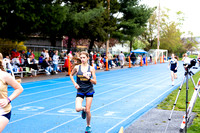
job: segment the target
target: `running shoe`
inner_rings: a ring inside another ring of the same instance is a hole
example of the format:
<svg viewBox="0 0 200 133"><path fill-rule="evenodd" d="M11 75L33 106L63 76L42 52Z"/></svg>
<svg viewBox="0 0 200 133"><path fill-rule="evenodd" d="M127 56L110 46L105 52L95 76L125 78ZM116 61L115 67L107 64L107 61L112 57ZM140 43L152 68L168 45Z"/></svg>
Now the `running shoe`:
<svg viewBox="0 0 200 133"><path fill-rule="evenodd" d="M174 86L174 81L172 81L172 86Z"/></svg>
<svg viewBox="0 0 200 133"><path fill-rule="evenodd" d="M85 132L86 133L91 133L92 131L90 126L87 126Z"/></svg>
<svg viewBox="0 0 200 133"><path fill-rule="evenodd" d="M86 113L83 109L82 111L82 118L85 119L86 117Z"/></svg>

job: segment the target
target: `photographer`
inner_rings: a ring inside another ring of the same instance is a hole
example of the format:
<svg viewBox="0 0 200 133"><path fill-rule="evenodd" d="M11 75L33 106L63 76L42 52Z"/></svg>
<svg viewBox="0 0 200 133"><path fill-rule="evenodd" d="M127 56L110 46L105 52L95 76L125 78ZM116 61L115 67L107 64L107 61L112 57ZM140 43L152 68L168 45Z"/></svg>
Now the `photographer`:
<svg viewBox="0 0 200 133"><path fill-rule="evenodd" d="M177 58L176 60L174 54L172 54L172 56L170 57L172 57L169 63L168 68L170 67L171 73L172 87L174 84L174 79L177 79L177 69L179 65L178 60L177 62Z"/></svg>

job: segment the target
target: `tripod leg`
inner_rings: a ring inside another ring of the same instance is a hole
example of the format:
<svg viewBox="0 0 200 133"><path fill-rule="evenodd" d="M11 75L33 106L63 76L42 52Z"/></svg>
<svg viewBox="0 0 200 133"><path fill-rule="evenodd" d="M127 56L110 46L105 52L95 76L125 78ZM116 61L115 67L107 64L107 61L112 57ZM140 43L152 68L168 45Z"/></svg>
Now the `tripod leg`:
<svg viewBox="0 0 200 133"><path fill-rule="evenodd" d="M163 133L166 133L167 129L169 125L169 123L171 120L172 115L176 105L180 92L182 88L182 86L185 80L185 75L179 88L179 89L176 99L173 105L173 107L171 111L170 116L169 116L167 125L165 129L165 132Z"/></svg>
<svg viewBox="0 0 200 133"><path fill-rule="evenodd" d="M183 116L183 118L180 128L180 132L182 133L184 129L187 129L186 124L187 126L186 121L188 123L190 119L190 115L192 112L194 105L195 107L196 100L199 95L200 86L198 85L196 86L191 99L189 103L189 105L187 109L187 113ZM186 120L186 116L187 114L187 118ZM199 80L200 82L200 79Z"/></svg>
<svg viewBox="0 0 200 133"><path fill-rule="evenodd" d="M199 98L200 98L200 94L198 93Z"/></svg>
<svg viewBox="0 0 200 133"><path fill-rule="evenodd" d="M195 83L193 77L191 75L190 77L195 88Z"/></svg>
<svg viewBox="0 0 200 133"><path fill-rule="evenodd" d="M188 92L189 88L188 83L188 73L186 76L186 108L185 115L186 113L185 118L185 133L187 133L187 128L188 118L188 114L187 110L188 106Z"/></svg>

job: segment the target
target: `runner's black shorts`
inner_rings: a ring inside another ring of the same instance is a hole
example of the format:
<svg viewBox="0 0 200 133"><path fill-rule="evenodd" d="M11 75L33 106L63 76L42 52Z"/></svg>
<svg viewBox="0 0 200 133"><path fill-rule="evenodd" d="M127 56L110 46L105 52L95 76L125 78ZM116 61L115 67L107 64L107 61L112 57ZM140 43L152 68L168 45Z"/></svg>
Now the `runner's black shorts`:
<svg viewBox="0 0 200 133"><path fill-rule="evenodd" d="M174 69L171 69L171 71L173 71L175 73L178 71Z"/></svg>
<svg viewBox="0 0 200 133"><path fill-rule="evenodd" d="M86 98L89 97L93 97L94 93L94 92L90 93L77 93L76 97L81 97L83 100L85 96Z"/></svg>
<svg viewBox="0 0 200 133"><path fill-rule="evenodd" d="M3 116L7 118L9 121L11 117L11 111L8 113L1 116Z"/></svg>

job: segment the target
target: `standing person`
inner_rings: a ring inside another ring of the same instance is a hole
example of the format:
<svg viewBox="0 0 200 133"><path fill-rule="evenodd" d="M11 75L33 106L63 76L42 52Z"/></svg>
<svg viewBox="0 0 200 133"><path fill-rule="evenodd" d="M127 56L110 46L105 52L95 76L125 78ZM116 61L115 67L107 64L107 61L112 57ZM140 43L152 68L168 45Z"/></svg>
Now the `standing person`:
<svg viewBox="0 0 200 133"><path fill-rule="evenodd" d="M152 59L152 53L150 56L150 62L151 64L153 60Z"/></svg>
<svg viewBox="0 0 200 133"><path fill-rule="evenodd" d="M176 60L174 54L172 54L172 56L170 57L172 57L169 63L168 68L170 68L171 72L171 73L172 87L174 84L174 79L177 79L177 69L179 65L178 60L177 62L177 58Z"/></svg>
<svg viewBox="0 0 200 133"><path fill-rule="evenodd" d="M80 56L81 62L81 64L74 67L71 74L70 73L70 78L72 81L74 85L77 90L76 102L75 104L77 113L78 112L82 111L82 117L83 119L88 118L86 119L87 123L86 130L87 132L91 132L90 119L91 121L91 114L90 110L93 98L93 95L95 92L93 88L93 84L96 84L96 80L95 69L91 66L88 63L89 58L89 54L85 52L81 52ZM85 96L86 98L86 106L84 107L83 108L82 103L84 99ZM76 83L73 77L74 74L78 75L77 76L77 80ZM92 77L94 78L91 78Z"/></svg>
<svg viewBox="0 0 200 133"><path fill-rule="evenodd" d="M143 64L146 64L146 57L144 53L143 56Z"/></svg>
<svg viewBox="0 0 200 133"><path fill-rule="evenodd" d="M112 68L113 64L112 66L113 55L109 52L108 53L108 67L111 68Z"/></svg>
<svg viewBox="0 0 200 133"><path fill-rule="evenodd" d="M135 65L136 57L134 53L135 52L131 52L130 58L132 62L133 67Z"/></svg>
<svg viewBox="0 0 200 133"><path fill-rule="evenodd" d="M58 54L58 50L56 50L54 55L53 58L53 70L55 74L57 74L58 66L59 57Z"/></svg>
<svg viewBox="0 0 200 133"><path fill-rule="evenodd" d="M122 69L124 64L125 58L125 57L122 51L121 52L119 55L119 59L121 67Z"/></svg>
<svg viewBox="0 0 200 133"><path fill-rule="evenodd" d="M8 123L10 119L11 115L11 101L13 100L22 93L23 89L21 85L9 74L6 72L5 71L2 64L3 58L2 54L0 52L0 132L2 132ZM15 90L9 97L8 95L8 85L12 86Z"/></svg>

